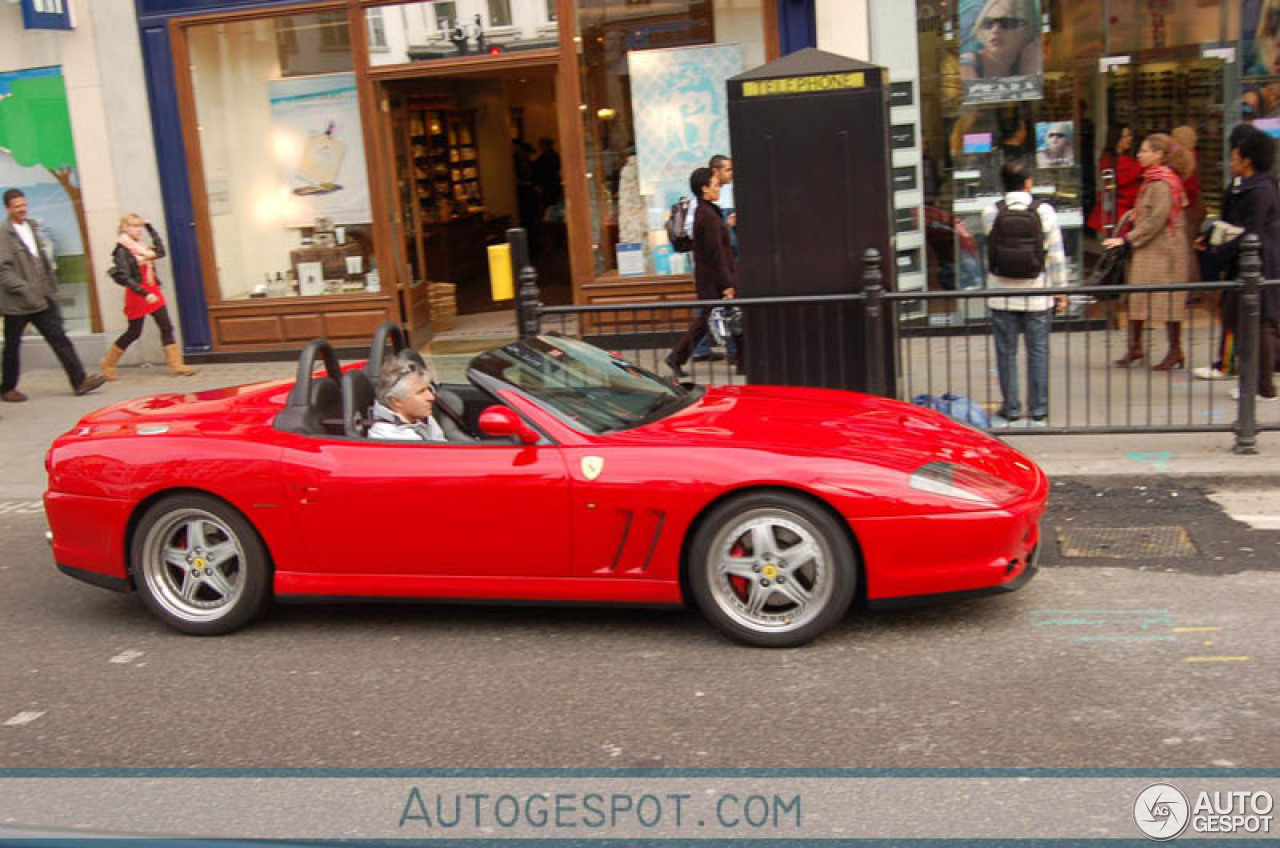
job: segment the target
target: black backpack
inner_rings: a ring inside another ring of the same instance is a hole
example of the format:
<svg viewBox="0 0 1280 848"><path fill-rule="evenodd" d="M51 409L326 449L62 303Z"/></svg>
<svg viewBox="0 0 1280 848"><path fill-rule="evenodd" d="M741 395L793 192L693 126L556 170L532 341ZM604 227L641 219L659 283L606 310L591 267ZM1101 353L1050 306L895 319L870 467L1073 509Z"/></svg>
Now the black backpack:
<svg viewBox="0 0 1280 848"><path fill-rule="evenodd" d="M1046 259L1042 223L1038 212L1039 200L1035 200L1025 209L1009 208L1002 199L997 205L997 213L988 237L988 270L994 275L1016 279L1036 279L1045 270Z"/></svg>
<svg viewBox="0 0 1280 848"><path fill-rule="evenodd" d="M683 253L693 251L693 240L687 231L688 217L690 213L690 201L686 198L682 198L671 206L670 213L666 223L666 231L673 251Z"/></svg>

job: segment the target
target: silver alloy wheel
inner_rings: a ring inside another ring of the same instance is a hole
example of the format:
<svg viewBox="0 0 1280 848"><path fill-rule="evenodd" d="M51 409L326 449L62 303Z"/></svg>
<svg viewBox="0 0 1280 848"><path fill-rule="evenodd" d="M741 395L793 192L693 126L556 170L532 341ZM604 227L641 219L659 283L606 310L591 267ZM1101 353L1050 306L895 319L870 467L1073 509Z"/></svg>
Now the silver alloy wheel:
<svg viewBox="0 0 1280 848"><path fill-rule="evenodd" d="M740 626L761 633L779 634L798 630L820 615L830 601L834 588L832 551L823 534L805 518L791 511L778 508L759 508L737 515L714 535L706 564L712 597L721 611Z"/></svg>
<svg viewBox="0 0 1280 848"><path fill-rule="evenodd" d="M246 560L242 545L233 530L219 517L204 510L184 508L164 516L151 527L143 542L141 579L145 581L154 599L170 614L183 621L193 623L215 621L232 611L244 592Z"/></svg>

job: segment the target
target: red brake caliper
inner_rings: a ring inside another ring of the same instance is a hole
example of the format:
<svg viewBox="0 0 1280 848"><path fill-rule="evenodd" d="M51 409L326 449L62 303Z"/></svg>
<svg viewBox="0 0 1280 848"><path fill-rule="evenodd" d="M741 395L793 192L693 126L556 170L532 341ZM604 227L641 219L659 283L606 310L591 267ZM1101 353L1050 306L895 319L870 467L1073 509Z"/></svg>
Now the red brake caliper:
<svg viewBox="0 0 1280 848"><path fill-rule="evenodd" d="M748 596L749 588L748 580L738 575L731 575L729 579L730 584L739 599L745 602ZM745 556L746 550L740 542L734 544L730 551L730 555L734 557L740 557Z"/></svg>

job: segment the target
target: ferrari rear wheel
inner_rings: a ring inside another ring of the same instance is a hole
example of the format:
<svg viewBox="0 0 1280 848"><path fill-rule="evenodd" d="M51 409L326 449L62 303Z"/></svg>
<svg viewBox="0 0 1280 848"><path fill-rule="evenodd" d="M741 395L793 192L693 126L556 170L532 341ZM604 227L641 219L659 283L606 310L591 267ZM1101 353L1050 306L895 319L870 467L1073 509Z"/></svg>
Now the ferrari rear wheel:
<svg viewBox="0 0 1280 848"><path fill-rule="evenodd" d="M760 647L791 647L804 644L827 630L845 615L855 594L857 570L851 545L834 517L801 497L781 492L761 492L736 498L718 506L701 525L691 546L690 585L699 608L714 625L736 641Z"/></svg>
<svg viewBox="0 0 1280 848"><path fill-rule="evenodd" d="M195 635L220 635L245 625L261 610L268 596L269 570L265 547L248 521L228 504L206 495L186 494L165 498L148 509L134 532L131 559L132 570L139 592L152 612L175 629Z"/></svg>

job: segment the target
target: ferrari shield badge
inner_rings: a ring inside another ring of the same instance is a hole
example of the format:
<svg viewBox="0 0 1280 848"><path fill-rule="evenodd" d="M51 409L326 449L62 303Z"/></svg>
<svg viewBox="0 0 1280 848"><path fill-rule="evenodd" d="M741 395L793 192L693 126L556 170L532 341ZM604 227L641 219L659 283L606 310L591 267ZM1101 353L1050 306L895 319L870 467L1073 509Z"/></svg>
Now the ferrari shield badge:
<svg viewBox="0 0 1280 848"><path fill-rule="evenodd" d="M604 464L604 458L597 456L586 456L581 459L581 467L583 475L590 481L594 480L600 475L603 470Z"/></svg>

